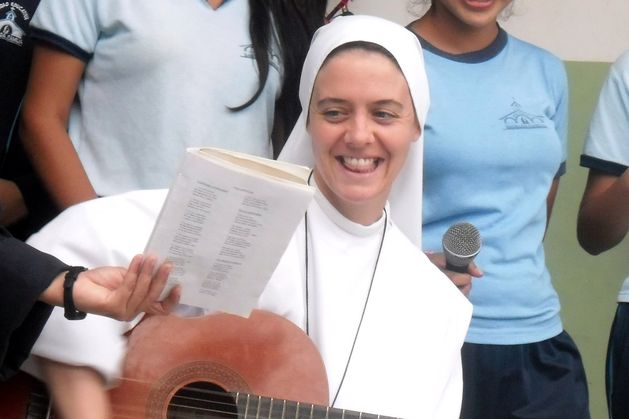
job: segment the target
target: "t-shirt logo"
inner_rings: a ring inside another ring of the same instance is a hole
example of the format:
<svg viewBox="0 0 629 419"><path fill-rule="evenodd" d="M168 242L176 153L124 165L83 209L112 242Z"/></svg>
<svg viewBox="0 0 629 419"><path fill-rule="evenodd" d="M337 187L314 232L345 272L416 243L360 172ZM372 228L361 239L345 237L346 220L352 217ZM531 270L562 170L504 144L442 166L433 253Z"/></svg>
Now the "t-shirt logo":
<svg viewBox="0 0 629 419"><path fill-rule="evenodd" d="M521 104L514 102L510 105L514 110L501 118L505 125L505 129L524 129L547 128L546 117L543 115L534 115L526 112L521 109Z"/></svg>
<svg viewBox="0 0 629 419"><path fill-rule="evenodd" d="M19 46L23 46L23 39L26 34L25 30L23 28L27 27L30 18L29 14L24 7L14 2L4 2L0 4L0 27L0 40L3 40Z"/></svg>
<svg viewBox="0 0 629 419"><path fill-rule="evenodd" d="M280 61L280 56L271 48L268 54L269 56L269 63L270 67L275 68L279 73L281 64ZM255 56L252 44L248 44L244 45L240 45L242 52L241 57L253 60L255 60Z"/></svg>

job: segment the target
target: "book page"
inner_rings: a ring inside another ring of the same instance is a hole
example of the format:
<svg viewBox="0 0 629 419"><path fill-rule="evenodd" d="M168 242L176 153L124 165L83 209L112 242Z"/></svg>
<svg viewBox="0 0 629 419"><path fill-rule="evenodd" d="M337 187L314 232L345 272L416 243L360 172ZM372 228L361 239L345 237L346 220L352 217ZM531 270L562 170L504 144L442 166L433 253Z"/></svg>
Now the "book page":
<svg viewBox="0 0 629 419"><path fill-rule="evenodd" d="M156 254L162 259L169 259L174 265L166 292L175 284L183 284L181 303L214 311L222 311L247 316L255 306L260 295L278 263L313 196L313 188L304 184L256 174L257 170L244 171L229 162L199 155L194 151L188 151L176 179L170 190L146 249L148 254Z"/></svg>

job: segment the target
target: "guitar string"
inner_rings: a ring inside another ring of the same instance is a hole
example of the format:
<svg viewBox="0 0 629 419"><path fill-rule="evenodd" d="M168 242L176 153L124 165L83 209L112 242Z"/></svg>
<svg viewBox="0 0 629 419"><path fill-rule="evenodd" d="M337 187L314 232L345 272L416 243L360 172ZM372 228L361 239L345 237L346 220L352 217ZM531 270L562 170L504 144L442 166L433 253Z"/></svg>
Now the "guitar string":
<svg viewBox="0 0 629 419"><path fill-rule="evenodd" d="M368 304L381 253L387 229L388 219L388 214L385 207L383 208L384 216L384 224L381 238L367 293L360 318L344 370L337 390L330 406L334 407L342 386L346 377L347 373L361 328ZM308 213L306 212L304 216L305 244L305 287L306 309L306 334L310 336L309 325L309 273L308 240ZM307 182L309 185L315 170L311 170Z"/></svg>
<svg viewBox="0 0 629 419"><path fill-rule="evenodd" d="M282 410L282 418L291 418L294 411L296 419L306 417L315 418L314 414L337 413L343 417L347 414L358 415L365 418L393 419L397 418L330 407L301 402L249 394L201 390L193 391L215 395L219 395L224 398L230 398L232 402L226 403L204 398L191 398L196 402L201 402L207 405L216 405L220 407L212 408L195 405L189 405L174 403L172 401L181 397L176 395L169 400L168 407L174 406L181 409L166 412L168 419L198 417L199 413L212 414L221 414L221 417L247 418L251 417L262 418L278 417L278 409ZM136 418L135 413L144 414L147 410L133 403L130 408L122 404L116 405L125 409L125 414L114 412L113 418L117 419L124 418ZM240 398L241 394L246 399L241 403ZM303 410L311 413L304 413L308 416L303 416ZM220 405L230 407L221 409Z"/></svg>
<svg viewBox="0 0 629 419"><path fill-rule="evenodd" d="M196 387L188 387L184 386L180 390L184 389L194 396L184 396L175 394L169 401L169 406L175 406L189 411L193 414L201 412L210 413L218 413L226 417L240 417L241 412L239 403L240 393L201 389ZM266 417L271 418L274 410L280 408L274 404L278 402L283 408L301 406L310 411L310 417L314 419L314 413L322 413L324 408L329 412L329 407L269 397L243 394L247 399L245 408L252 408L256 410L256 417ZM46 412L44 418L53 418L50 404L41 400L47 399L46 394L33 392L30 397L41 401L32 400L29 404L28 412L38 418L42 410ZM116 404L116 406L121 407L129 414L121 415L116 411L113 418L135 418L136 416L127 416L132 413L146 413L144 409L135 404L131 404L129 408L123 404ZM168 418L181 418L190 416L182 411L168 413ZM339 413L347 413L358 414L359 412L350 411L343 409L333 409ZM229 402L212 399L205 396L218 396L222 399L229 399ZM384 416L360 413L364 416L384 419ZM214 408L201 407L203 403L207 405L213 405L218 407ZM196 405L187 405L182 403L190 400ZM254 405L250 407L252 398ZM220 408L226 405L230 408ZM235 407L237 412L232 412Z"/></svg>
<svg viewBox="0 0 629 419"><path fill-rule="evenodd" d="M180 397L175 395L169 402L168 407L174 406L180 409L166 412L168 419L196 417L200 414L221 414L221 417L240 417L247 418L251 417L262 418L269 418L278 417L278 410L282 411L282 418L291 418L294 411L295 418L314 417L315 414L332 413L340 413L342 418L347 414L356 414L366 418L371 417L384 419L384 416L357 412L343 409L333 409L331 412L330 407L269 397L246 394L242 394L245 399L242 404L239 399L242 393L230 393L211 391L200 391L206 393L211 393L230 398L231 403L221 403L205 398L191 399L196 402L202 402L208 405L217 405L216 408L203 407L198 404L193 405L180 404L172 401ZM123 405L116 405L125 409L126 414L114 413L113 418L117 419L124 418L136 418L135 413L143 414L147 411L136 404L131 405L132 410ZM304 413L308 416L303 416L303 410L311 413ZM220 405L230 407L221 409Z"/></svg>

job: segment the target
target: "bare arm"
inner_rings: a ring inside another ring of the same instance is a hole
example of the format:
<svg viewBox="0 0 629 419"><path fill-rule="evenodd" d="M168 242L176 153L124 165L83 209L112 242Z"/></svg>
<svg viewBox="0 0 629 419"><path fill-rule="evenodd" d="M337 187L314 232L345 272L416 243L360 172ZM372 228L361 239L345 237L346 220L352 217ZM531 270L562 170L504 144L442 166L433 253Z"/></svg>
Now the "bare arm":
<svg viewBox="0 0 629 419"><path fill-rule="evenodd" d="M7 226L11 225L24 217L29 213L20 190L16 184L12 181L4 179L0 179L0 225Z"/></svg>
<svg viewBox="0 0 629 419"><path fill-rule="evenodd" d="M65 419L111 419L111 407L104 380L97 371L89 367L73 366L42 358L38 359L47 387L51 394L54 404L55 412Z"/></svg>
<svg viewBox="0 0 629 419"><path fill-rule="evenodd" d="M51 47L38 44L34 49L31 72L24 100L21 124L21 135L24 146L36 170L59 208L63 209L76 203L95 198L96 194L86 174L67 132L69 112L86 64L78 58Z"/></svg>
<svg viewBox="0 0 629 419"><path fill-rule="evenodd" d="M546 230L549 224L552 213L554 206L555 201L559 186L559 178L555 178L552 183L547 197L547 217Z"/></svg>
<svg viewBox="0 0 629 419"><path fill-rule="evenodd" d="M595 170L590 170L585 190L581 202L577 223L577 234L579 242L585 251L595 255L605 251L620 243L626 235L629 228L629 169L620 176L609 175Z"/></svg>

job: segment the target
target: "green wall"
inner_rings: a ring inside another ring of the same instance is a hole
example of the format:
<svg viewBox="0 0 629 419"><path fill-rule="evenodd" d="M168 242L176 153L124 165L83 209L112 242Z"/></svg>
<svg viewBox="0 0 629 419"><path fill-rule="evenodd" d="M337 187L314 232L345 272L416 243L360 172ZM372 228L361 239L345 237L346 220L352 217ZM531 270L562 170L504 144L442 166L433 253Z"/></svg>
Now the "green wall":
<svg viewBox="0 0 629 419"><path fill-rule="evenodd" d="M571 100L568 167L568 172L562 179L545 243L549 267L562 304L562 316L565 328L575 340L583 357L589 384L592 419L607 419L607 413L605 400L604 363L609 330L615 307L616 297L623 279L627 273L629 249L629 240L612 250L595 257L588 254L580 248L576 238L576 217L588 170L579 167L579 160L587 127L597 99L599 91L609 68L608 63L567 62Z"/></svg>

